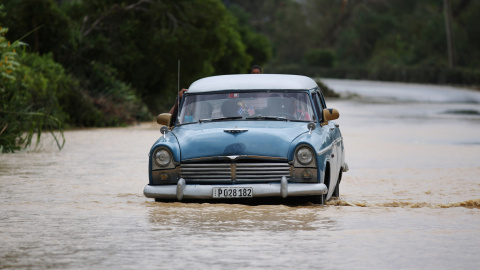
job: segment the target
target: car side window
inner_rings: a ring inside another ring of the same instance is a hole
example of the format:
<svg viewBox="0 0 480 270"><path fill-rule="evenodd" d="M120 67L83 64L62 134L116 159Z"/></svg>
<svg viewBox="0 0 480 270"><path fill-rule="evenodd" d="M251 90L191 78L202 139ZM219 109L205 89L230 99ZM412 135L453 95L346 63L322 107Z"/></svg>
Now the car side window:
<svg viewBox="0 0 480 270"><path fill-rule="evenodd" d="M322 107L319 102L317 92L316 92L312 94L314 106L317 112L318 117L321 121L323 120Z"/></svg>
<svg viewBox="0 0 480 270"><path fill-rule="evenodd" d="M327 108L326 106L325 99L322 92L321 91L317 91L319 99L320 99L320 103L322 106L322 108Z"/></svg>

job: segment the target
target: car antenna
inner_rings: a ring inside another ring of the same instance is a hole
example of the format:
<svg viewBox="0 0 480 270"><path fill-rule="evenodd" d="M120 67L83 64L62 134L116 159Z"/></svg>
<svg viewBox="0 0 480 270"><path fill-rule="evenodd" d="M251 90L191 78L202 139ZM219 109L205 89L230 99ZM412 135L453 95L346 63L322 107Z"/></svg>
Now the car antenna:
<svg viewBox="0 0 480 270"><path fill-rule="evenodd" d="M177 74L178 72L177 88L177 108L179 108L180 100L179 96L180 90L180 59L178 59L178 70Z"/></svg>

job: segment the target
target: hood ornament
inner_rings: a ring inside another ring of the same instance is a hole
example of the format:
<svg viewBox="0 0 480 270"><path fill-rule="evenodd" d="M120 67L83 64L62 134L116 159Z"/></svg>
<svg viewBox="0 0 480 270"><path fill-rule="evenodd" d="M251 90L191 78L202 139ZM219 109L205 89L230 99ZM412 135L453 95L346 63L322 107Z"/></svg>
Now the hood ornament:
<svg viewBox="0 0 480 270"><path fill-rule="evenodd" d="M224 132L233 133L239 133L248 131L248 129L240 129L236 126L235 128L231 129L224 129Z"/></svg>

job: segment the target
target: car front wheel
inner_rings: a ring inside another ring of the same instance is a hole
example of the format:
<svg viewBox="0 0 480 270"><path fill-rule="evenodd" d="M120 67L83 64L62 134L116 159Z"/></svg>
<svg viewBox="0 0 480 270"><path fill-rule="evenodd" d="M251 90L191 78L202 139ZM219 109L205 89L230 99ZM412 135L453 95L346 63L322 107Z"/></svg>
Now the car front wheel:
<svg viewBox="0 0 480 270"><path fill-rule="evenodd" d="M334 191L332 195L333 197L337 197L338 199L339 195L339 188L342 177L342 171L340 171L339 175Z"/></svg>

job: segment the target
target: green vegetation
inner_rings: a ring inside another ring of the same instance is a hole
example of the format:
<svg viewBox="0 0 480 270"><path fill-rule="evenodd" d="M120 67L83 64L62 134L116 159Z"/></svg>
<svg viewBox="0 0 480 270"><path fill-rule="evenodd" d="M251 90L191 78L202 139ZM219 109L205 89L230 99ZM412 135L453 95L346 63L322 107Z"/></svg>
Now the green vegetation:
<svg viewBox="0 0 480 270"><path fill-rule="evenodd" d="M66 117L58 103L57 97L62 96L63 84L68 83L62 68L59 64L54 63L48 56L41 57L35 54L16 53L24 44L18 41L11 43L3 36L9 29L0 27L0 97L2 102L0 109L0 152L12 152L20 149L20 145L29 146L35 134L37 134L37 145L43 130L48 130L53 136L59 148L62 148L65 141L62 132L62 122ZM54 130L59 130L60 134L56 135Z"/></svg>
<svg viewBox="0 0 480 270"><path fill-rule="evenodd" d="M169 110L178 90L177 63L181 61L180 88L187 87L195 80L206 76L236 73L246 73L252 64L262 65L266 73L281 73L300 74L315 77L327 77L455 84L480 85L480 37L477 30L480 20L480 2L471 0L334 0L175 0L10 0L0 7L0 97L0 146L2 152L11 152L31 144L35 134L39 140L42 131L52 131L60 148L64 143L62 127L121 126L144 120L151 120L153 115Z"/></svg>
<svg viewBox="0 0 480 270"><path fill-rule="evenodd" d="M39 140L42 130L53 130L68 126L114 126L130 124L137 121L153 119L152 115L169 109L175 98L177 90L177 61L181 60L181 87L186 87L196 79L214 74L245 73L257 57L255 63L264 64L272 54L266 38L256 33L246 25L241 25L219 0L189 0L171 1L149 0L115 0L101 1L93 0L71 1L35 0L12 0L6 3L0 25L10 27L3 40L10 51L2 51L2 56L20 45L25 45L16 63L11 55L8 63L16 64L15 69L2 70L2 100L0 144L3 152L13 151L29 145L34 133ZM22 40L13 43L10 47L7 40Z"/></svg>
<svg viewBox="0 0 480 270"><path fill-rule="evenodd" d="M434 83L469 85L480 85L480 37L477 32L480 21L480 1L466 0L424 0L420 1L414 0L305 0L301 1L279 0L228 0L232 8L239 9L250 15L249 24L258 32L268 37L273 47L273 57L264 68L270 73L285 73L302 74L310 76ZM450 7L453 50L453 63L450 67L447 41L445 11L445 3Z"/></svg>
<svg viewBox="0 0 480 270"><path fill-rule="evenodd" d="M305 61L308 65L313 66L324 67L329 68L333 67L335 59L334 53L330 50L322 49L313 49L305 53L304 57Z"/></svg>

